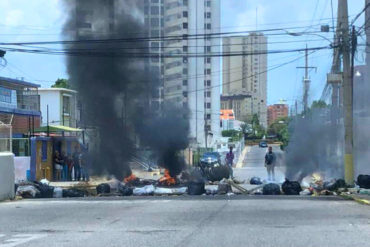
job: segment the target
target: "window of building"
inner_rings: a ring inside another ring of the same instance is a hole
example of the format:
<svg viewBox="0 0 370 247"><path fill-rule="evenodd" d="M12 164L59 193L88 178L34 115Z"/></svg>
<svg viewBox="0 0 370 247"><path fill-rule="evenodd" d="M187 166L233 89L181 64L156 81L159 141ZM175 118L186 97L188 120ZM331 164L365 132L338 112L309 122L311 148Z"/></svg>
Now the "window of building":
<svg viewBox="0 0 370 247"><path fill-rule="evenodd" d="M144 7L144 14L148 15L149 13L149 7Z"/></svg>
<svg viewBox="0 0 370 247"><path fill-rule="evenodd" d="M159 18L151 18L151 27L159 27Z"/></svg>
<svg viewBox="0 0 370 247"><path fill-rule="evenodd" d="M188 93L185 91L183 91L183 97L188 97Z"/></svg>
<svg viewBox="0 0 370 247"><path fill-rule="evenodd" d="M188 46L183 46L183 52L188 52Z"/></svg>
<svg viewBox="0 0 370 247"><path fill-rule="evenodd" d="M188 28L188 23L183 23L183 28L186 29Z"/></svg>
<svg viewBox="0 0 370 247"><path fill-rule="evenodd" d="M206 119L209 119L207 120L211 119L211 114L206 114Z"/></svg>
<svg viewBox="0 0 370 247"><path fill-rule="evenodd" d="M207 52L211 52L211 46L206 46L205 48L204 46L204 51Z"/></svg>
<svg viewBox="0 0 370 247"><path fill-rule="evenodd" d="M207 86L211 86L211 80L207 80Z"/></svg>
<svg viewBox="0 0 370 247"><path fill-rule="evenodd" d="M206 69L205 72L205 74L210 75L211 73L211 69Z"/></svg>
<svg viewBox="0 0 370 247"><path fill-rule="evenodd" d="M151 46L152 51L158 51L159 49L159 42L153 42L152 41Z"/></svg>
<svg viewBox="0 0 370 247"><path fill-rule="evenodd" d="M187 86L188 84L188 80L183 80L183 86Z"/></svg>
<svg viewBox="0 0 370 247"><path fill-rule="evenodd" d="M158 30L151 30L151 37L159 37L160 35L160 31Z"/></svg>
<svg viewBox="0 0 370 247"><path fill-rule="evenodd" d="M187 11L183 11L183 17L188 17L188 12Z"/></svg>
<svg viewBox="0 0 370 247"><path fill-rule="evenodd" d="M152 3L159 3L159 0L151 0Z"/></svg>
<svg viewBox="0 0 370 247"><path fill-rule="evenodd" d="M206 63L210 64L211 62L211 58L209 57L206 58Z"/></svg>
<svg viewBox="0 0 370 247"><path fill-rule="evenodd" d="M207 109L210 109L211 107L211 103L207 103L206 106Z"/></svg>
<svg viewBox="0 0 370 247"><path fill-rule="evenodd" d="M186 64L188 63L188 58L187 57L183 57L183 63Z"/></svg>
<svg viewBox="0 0 370 247"><path fill-rule="evenodd" d="M209 30L211 29L211 24L209 23L206 24L206 29L210 29Z"/></svg>
<svg viewBox="0 0 370 247"><path fill-rule="evenodd" d="M70 98L69 96L63 96L63 115L70 115L71 111Z"/></svg>
<svg viewBox="0 0 370 247"><path fill-rule="evenodd" d="M159 62L159 57L157 56L155 56L151 58L151 61L154 62Z"/></svg>
<svg viewBox="0 0 370 247"><path fill-rule="evenodd" d="M211 92L209 90L206 94L207 97L211 97Z"/></svg>
<svg viewBox="0 0 370 247"><path fill-rule="evenodd" d="M206 1L206 5L207 7L211 7L211 1L207 0L209 1Z"/></svg>
<svg viewBox="0 0 370 247"><path fill-rule="evenodd" d="M183 0L183 5L186 6L188 5L188 0Z"/></svg>
<svg viewBox="0 0 370 247"><path fill-rule="evenodd" d="M183 74L186 75L187 75L188 71L188 69L187 68L183 68Z"/></svg>
<svg viewBox="0 0 370 247"><path fill-rule="evenodd" d="M159 6L152 6L151 9L151 15L158 15L159 13Z"/></svg>
<svg viewBox="0 0 370 247"><path fill-rule="evenodd" d="M209 18L207 19L211 18L211 12L207 12L206 14L206 18Z"/></svg>

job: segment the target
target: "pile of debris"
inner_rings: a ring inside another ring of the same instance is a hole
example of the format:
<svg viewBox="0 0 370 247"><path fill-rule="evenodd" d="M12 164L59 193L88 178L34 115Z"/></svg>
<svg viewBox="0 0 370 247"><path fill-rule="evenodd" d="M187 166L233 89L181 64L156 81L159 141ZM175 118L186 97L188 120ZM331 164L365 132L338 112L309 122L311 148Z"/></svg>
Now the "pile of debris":
<svg viewBox="0 0 370 247"><path fill-rule="evenodd" d="M85 190L74 188L68 188L64 189L59 187L50 186L48 180L42 179L40 182L36 181L23 181L15 184L15 189L17 197L26 198L51 198L74 197L83 197L88 196L88 192Z"/></svg>

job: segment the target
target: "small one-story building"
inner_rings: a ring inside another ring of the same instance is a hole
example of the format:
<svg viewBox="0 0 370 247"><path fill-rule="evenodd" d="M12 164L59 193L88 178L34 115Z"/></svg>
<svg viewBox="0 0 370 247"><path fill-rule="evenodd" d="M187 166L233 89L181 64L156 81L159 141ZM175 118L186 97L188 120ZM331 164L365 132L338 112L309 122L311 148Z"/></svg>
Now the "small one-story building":
<svg viewBox="0 0 370 247"><path fill-rule="evenodd" d="M63 88L39 88L38 92L40 96L40 107L42 115L42 125L46 126L48 121L50 125L58 125L72 127L77 127L80 119L77 104L77 91L69 89Z"/></svg>

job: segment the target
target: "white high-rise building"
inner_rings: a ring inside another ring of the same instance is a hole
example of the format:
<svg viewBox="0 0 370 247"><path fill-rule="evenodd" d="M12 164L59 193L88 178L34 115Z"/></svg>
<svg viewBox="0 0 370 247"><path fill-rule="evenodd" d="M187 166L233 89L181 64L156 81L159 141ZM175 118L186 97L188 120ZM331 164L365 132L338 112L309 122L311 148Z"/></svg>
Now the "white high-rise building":
<svg viewBox="0 0 370 247"><path fill-rule="evenodd" d="M253 33L246 36L235 36L223 38L223 53L229 54L232 53L237 53L250 54L252 55L229 56L223 56L223 96L227 96L229 98L233 96L246 96L251 97L251 101L245 101L245 105L239 107L244 110L239 114L244 118L251 113L254 114L258 114L262 126L267 127L267 59L267 37L260 33ZM237 119L245 122L248 119Z"/></svg>
<svg viewBox="0 0 370 247"><path fill-rule="evenodd" d="M158 34L174 38L168 38L164 41L151 41L151 52L159 52L165 55L163 59L152 58L150 65L152 69L160 70L163 86L163 101L183 107L187 107L190 111L190 137L192 146L197 147L210 146L215 138L220 135L220 72L220 57L211 56L212 53L220 53L220 39L206 34L220 33L220 0L145 0L144 6L145 10L145 23L150 26L149 30L152 37L158 37Z"/></svg>

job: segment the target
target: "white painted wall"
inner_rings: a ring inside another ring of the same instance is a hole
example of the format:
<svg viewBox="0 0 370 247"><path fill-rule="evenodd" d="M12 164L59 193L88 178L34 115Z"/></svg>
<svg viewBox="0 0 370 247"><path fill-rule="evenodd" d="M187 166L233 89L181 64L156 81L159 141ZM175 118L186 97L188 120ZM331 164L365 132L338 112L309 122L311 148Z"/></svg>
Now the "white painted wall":
<svg viewBox="0 0 370 247"><path fill-rule="evenodd" d="M27 172L30 168L31 157L15 157L14 160L15 179L16 182L20 181L24 180L23 181L27 179L26 174Z"/></svg>
<svg viewBox="0 0 370 247"><path fill-rule="evenodd" d="M61 104L60 106L61 98L60 100L61 95L59 91L45 91L39 90L40 100L40 108L42 116L42 125L46 125L47 121L47 105L49 105L49 122L52 126L53 125L51 122L55 121L54 125L61 125Z"/></svg>
<svg viewBox="0 0 370 247"><path fill-rule="evenodd" d="M14 166L14 154L10 153L0 153L0 201L14 198L15 193L14 190L15 179Z"/></svg>

